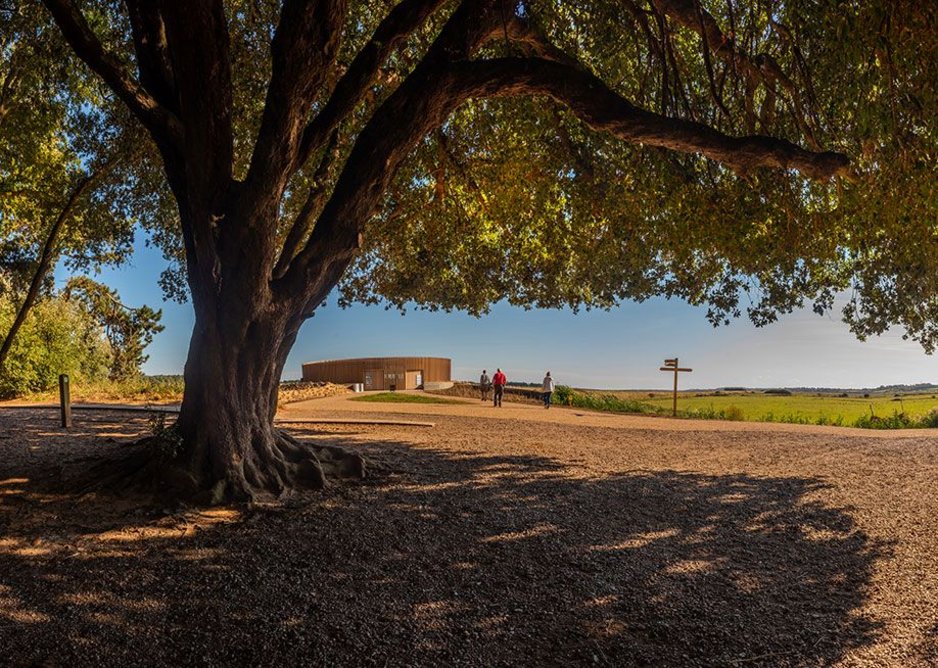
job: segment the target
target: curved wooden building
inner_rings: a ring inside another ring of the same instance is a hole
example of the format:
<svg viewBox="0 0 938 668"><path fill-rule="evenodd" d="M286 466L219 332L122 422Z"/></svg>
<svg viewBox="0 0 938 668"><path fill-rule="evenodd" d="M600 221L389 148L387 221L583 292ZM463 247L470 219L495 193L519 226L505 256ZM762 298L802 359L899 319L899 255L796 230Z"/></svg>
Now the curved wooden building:
<svg viewBox="0 0 938 668"><path fill-rule="evenodd" d="M302 377L304 381L332 382L339 384L363 383L365 390L387 390L418 389L426 382L443 382L451 380L451 362L450 358L428 357L377 357L319 361L302 364Z"/></svg>

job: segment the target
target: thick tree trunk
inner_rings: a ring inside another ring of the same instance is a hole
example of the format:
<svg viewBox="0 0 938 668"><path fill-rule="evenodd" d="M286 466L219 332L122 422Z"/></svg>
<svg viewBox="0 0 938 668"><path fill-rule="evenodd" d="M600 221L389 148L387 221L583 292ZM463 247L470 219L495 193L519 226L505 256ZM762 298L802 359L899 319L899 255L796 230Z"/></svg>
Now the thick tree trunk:
<svg viewBox="0 0 938 668"><path fill-rule="evenodd" d="M246 322L235 312L223 321L199 311L185 369L185 393L176 431L181 442L173 458L177 472L186 472L175 477L212 502L281 497L296 490L322 488L327 477L363 477L365 464L360 456L335 446L303 443L276 429L273 422L277 407L279 379L299 325L285 313L269 308Z"/></svg>

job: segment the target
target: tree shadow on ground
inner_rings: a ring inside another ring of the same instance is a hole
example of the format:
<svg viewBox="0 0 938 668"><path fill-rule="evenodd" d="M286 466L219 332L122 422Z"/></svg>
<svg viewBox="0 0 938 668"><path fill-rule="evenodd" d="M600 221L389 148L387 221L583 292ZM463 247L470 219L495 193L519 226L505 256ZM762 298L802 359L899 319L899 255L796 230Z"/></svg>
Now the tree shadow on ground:
<svg viewBox="0 0 938 668"><path fill-rule="evenodd" d="M220 509L163 515L129 501L74 496L32 483L40 457L0 465L0 643L15 662L67 664L424 665L816 666L833 664L850 651L874 643L880 626L861 611L875 563L889 550L861 533L845 509L827 507L813 498L824 486L816 479L693 474L664 470L627 472L600 478L543 457L482 455L413 447L405 442L367 443L333 434L332 442L361 450L375 465L376 474L363 484L335 485L303 509L248 511ZM56 448L54 437L33 435L38 448Z"/></svg>
<svg viewBox="0 0 938 668"><path fill-rule="evenodd" d="M923 665L933 666L938 665L938 624L934 624L925 635L925 639L920 643L919 652L923 660Z"/></svg>

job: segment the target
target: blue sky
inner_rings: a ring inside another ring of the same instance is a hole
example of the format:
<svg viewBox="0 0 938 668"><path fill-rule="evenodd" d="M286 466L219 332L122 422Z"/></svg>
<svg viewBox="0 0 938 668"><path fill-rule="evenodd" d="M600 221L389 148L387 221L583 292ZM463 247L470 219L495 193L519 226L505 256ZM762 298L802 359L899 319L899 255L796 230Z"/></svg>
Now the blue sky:
<svg viewBox="0 0 938 668"><path fill-rule="evenodd" d="M670 376L657 370L665 357L680 356L681 365L693 367L693 373L682 375L682 386L699 388L738 385L754 387L785 386L868 387L884 384L938 381L938 358L927 356L915 342L903 341L899 330L860 343L835 316L817 316L808 310L792 314L773 325L759 330L743 319L725 327L713 328L704 317L705 310L678 301L654 300L640 304L628 303L612 311L572 313L566 310L525 310L498 303L488 316L478 319L459 313L409 311L406 315L379 307L357 306L342 310L332 300L305 325L289 358L283 379L299 378L302 362L330 358L394 355L423 355L451 357L454 378L475 378L482 368L503 367L510 380L539 381L548 368L559 383L596 388L668 388ZM124 302L135 306L143 303L162 308L165 329L148 348L150 358L143 370L150 374L174 374L182 372L193 321L190 304L163 303L157 279L165 264L158 250L140 244L130 264L118 270L106 270L99 279L118 289Z"/></svg>

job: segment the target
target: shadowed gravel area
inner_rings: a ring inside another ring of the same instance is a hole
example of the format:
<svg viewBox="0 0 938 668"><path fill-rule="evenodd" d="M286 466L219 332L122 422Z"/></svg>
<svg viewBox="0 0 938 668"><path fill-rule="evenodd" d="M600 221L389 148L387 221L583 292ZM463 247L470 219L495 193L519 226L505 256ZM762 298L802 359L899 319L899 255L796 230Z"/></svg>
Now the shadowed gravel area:
<svg viewBox="0 0 938 668"><path fill-rule="evenodd" d="M927 434L891 438L842 430L695 429L693 423L577 417L565 410L493 415L469 403L429 413L436 428L328 424L292 429L294 435L356 448L369 457L371 476L363 483L334 485L299 508L162 508L137 499L75 494L68 483L87 458L106 456L149 429L144 415L82 412L70 434L60 430L51 411L0 411L0 665L325 665L896 666L934 665L938 652L937 440ZM289 408L288 417L395 416L365 404L329 399Z"/></svg>

